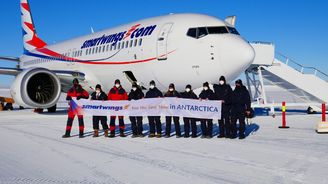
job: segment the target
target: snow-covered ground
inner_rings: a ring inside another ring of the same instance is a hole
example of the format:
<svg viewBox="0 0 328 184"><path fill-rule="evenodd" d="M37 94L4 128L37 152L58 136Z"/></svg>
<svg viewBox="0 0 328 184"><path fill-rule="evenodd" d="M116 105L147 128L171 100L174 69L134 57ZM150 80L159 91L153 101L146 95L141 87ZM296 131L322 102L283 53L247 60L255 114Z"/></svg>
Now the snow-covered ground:
<svg viewBox="0 0 328 184"><path fill-rule="evenodd" d="M51 114L34 114L31 109L0 112L0 183L117 183L126 183L141 184L156 183L160 184L189 183L205 184L210 183L317 183L328 183L328 134L316 134L315 129L316 123L321 120L321 115L309 115L303 114L298 111L289 113L287 117L287 122L291 129L277 129L281 122L281 116L277 115L276 118L259 116L252 120L252 124L247 127L248 137L244 140L235 140L215 138L211 139L159 138L131 138L130 122L126 119L128 137L124 138L117 137L113 139L103 137L93 138L91 117L85 117L87 137L78 139L78 124L76 119L73 126L72 138L62 139L66 123L66 101L61 97L59 113ZM149 133L148 122L144 117L144 124L145 134ZM0 90L0 95L5 96L9 90ZM217 133L217 122L215 122L215 133Z"/></svg>
<svg viewBox="0 0 328 184"><path fill-rule="evenodd" d="M252 120L252 124L247 129L249 136L244 140L235 140L215 138L211 139L159 138L133 138L129 136L125 138L117 137L113 139L103 137L95 138L91 137L91 117L85 117L87 137L81 139L76 136L68 139L62 139L61 136L64 132L66 121L66 112L62 111L55 114L36 114L27 109L22 111L0 112L0 183L138 183L142 184L153 183L239 183L328 183L328 135L315 133L315 125L320 119L320 115L291 115L287 117L288 125L292 128L283 130L276 128L280 125L281 117L257 117ZM76 120L73 125L73 136L79 133ZM145 133L149 132L146 119L144 119ZM130 135L130 126L127 120L127 130Z"/></svg>

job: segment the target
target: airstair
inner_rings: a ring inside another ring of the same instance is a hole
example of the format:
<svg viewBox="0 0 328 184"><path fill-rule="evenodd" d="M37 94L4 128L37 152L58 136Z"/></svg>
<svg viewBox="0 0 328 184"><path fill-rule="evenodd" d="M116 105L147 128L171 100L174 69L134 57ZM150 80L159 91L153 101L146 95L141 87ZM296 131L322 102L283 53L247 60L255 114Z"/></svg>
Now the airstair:
<svg viewBox="0 0 328 184"><path fill-rule="evenodd" d="M266 87L268 84L278 86L294 96L298 99L294 106L306 106L311 107L315 110L320 110L320 104L324 102L328 103L328 74L325 73L314 67L306 67L279 53L275 52L274 44L269 43L258 42L254 43L251 43L255 51L256 55L253 64L245 71L248 88L255 103L260 106L266 107L275 106L279 106L278 104L274 104L275 102L268 102L266 91ZM278 103L277 99L276 103Z"/></svg>

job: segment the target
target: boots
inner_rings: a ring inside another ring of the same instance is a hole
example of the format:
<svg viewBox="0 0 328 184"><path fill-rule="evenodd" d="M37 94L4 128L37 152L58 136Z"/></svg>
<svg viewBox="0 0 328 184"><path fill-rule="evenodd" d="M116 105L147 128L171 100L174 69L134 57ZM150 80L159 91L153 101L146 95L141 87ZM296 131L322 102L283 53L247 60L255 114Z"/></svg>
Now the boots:
<svg viewBox="0 0 328 184"><path fill-rule="evenodd" d="M125 133L124 135L124 130L120 129L120 137L126 137Z"/></svg>
<svg viewBox="0 0 328 184"><path fill-rule="evenodd" d="M68 130L66 130L65 134L61 137L64 138L69 138L70 136L70 131Z"/></svg>
<svg viewBox="0 0 328 184"><path fill-rule="evenodd" d="M81 129L79 133L79 138L84 138L84 133Z"/></svg>
<svg viewBox="0 0 328 184"><path fill-rule="evenodd" d="M115 131L110 131L110 135L109 136L110 138L114 138L115 136Z"/></svg>
<svg viewBox="0 0 328 184"><path fill-rule="evenodd" d="M107 137L108 137L108 129L104 130L104 136Z"/></svg>
<svg viewBox="0 0 328 184"><path fill-rule="evenodd" d="M98 137L99 136L99 132L98 129L95 129L94 132L93 137Z"/></svg>

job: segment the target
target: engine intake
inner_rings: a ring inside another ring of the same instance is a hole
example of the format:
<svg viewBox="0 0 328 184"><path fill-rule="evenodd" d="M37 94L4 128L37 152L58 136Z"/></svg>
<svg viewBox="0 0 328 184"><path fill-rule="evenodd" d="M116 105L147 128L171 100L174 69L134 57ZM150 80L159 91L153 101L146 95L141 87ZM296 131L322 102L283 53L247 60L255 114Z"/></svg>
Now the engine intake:
<svg viewBox="0 0 328 184"><path fill-rule="evenodd" d="M56 104L60 96L61 90L61 86L60 81L56 75L48 69L40 68L33 68L25 70L17 76L11 89L11 94L15 101L20 105L25 107L38 108L50 108Z"/></svg>

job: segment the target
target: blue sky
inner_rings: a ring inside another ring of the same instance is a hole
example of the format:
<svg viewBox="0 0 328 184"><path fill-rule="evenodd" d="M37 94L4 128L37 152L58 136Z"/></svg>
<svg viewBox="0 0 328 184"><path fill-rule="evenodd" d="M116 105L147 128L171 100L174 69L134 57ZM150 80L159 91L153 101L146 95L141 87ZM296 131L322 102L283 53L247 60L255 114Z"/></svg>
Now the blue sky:
<svg viewBox="0 0 328 184"><path fill-rule="evenodd" d="M88 1L86 0L54 0L50 1L38 0L29 0L37 32L39 36L49 44L61 41L82 35L89 34L91 26L97 31L144 18L172 13L202 13L218 17L222 19L230 15L237 15L237 28L244 38L250 41L258 41L273 42L276 46L276 50L283 53L291 58L304 65L310 66L314 66L328 74L328 45L327 47L328 39L327 33L328 27L328 1L322 0L227 0L143 0L138 1L132 0L117 1L99 0ZM2 0L0 4L0 14L2 24L0 33L0 55L5 56L19 56L22 52L22 45L19 0ZM0 74L0 87L8 86L12 83L13 77L8 77ZM0 61L0 66L5 67L14 67L15 63Z"/></svg>

